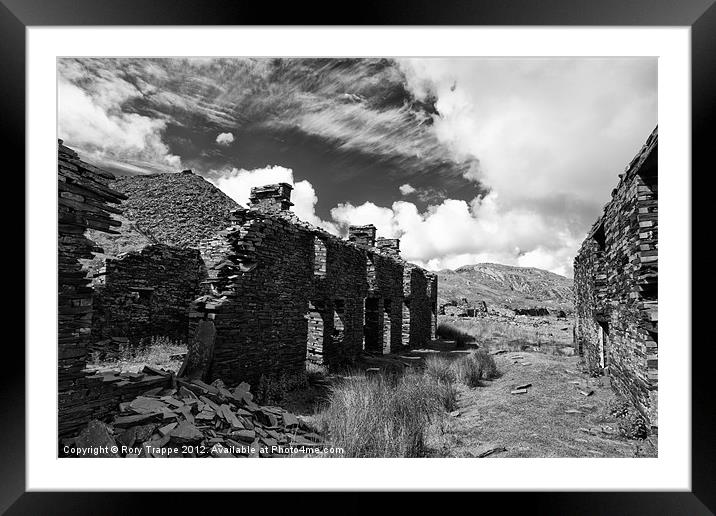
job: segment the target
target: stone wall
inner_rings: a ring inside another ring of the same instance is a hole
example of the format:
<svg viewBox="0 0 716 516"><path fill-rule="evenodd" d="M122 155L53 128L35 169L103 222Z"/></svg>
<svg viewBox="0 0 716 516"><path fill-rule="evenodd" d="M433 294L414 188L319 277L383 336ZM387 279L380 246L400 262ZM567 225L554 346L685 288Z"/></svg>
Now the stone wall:
<svg viewBox="0 0 716 516"><path fill-rule="evenodd" d="M139 392L167 383L167 378L161 375L134 374L130 377L111 374L97 375L85 370L91 335L93 291L84 262L93 258L94 253L103 251L85 235L89 229L112 233L119 223L111 218L110 214L119 212L114 206L125 196L109 187L113 176L80 160L76 152L62 144L61 139L58 143L58 431L60 436L73 432L93 418L105 417L118 407L120 401L136 396Z"/></svg>
<svg viewBox="0 0 716 516"><path fill-rule="evenodd" d="M620 177L619 185L612 191L612 198L582 245L574 263L575 307L576 311L575 346L584 358L590 370L608 374L615 390L629 399L654 426L658 426L657 401L658 375L658 264L658 133L655 128L644 146Z"/></svg>
<svg viewBox="0 0 716 516"><path fill-rule="evenodd" d="M183 374L211 380L220 378L228 383L240 381L256 382L262 377L302 371L307 360L330 366L351 364L361 351L380 353L396 351L406 346L426 343L434 334L434 313L436 309L437 277L401 259L395 251L387 252L375 246L375 228L371 226L351 227L346 241L300 220L290 211L290 184L264 186L253 191L251 208L234 211L232 226L199 246L209 273L204 292L193 304L191 314L193 336ZM411 302L406 323L404 305ZM404 338L406 324L410 338Z"/></svg>
<svg viewBox="0 0 716 516"><path fill-rule="evenodd" d="M197 249L183 249L162 244L154 244L137 251L106 259L104 266L96 273L94 282L95 294L93 323L92 327L93 345L106 351L109 342L119 337L127 338L131 345L143 340L161 336L174 341L186 342L189 325L188 313L190 304L199 294L200 283L206 278L205 266Z"/></svg>
<svg viewBox="0 0 716 516"><path fill-rule="evenodd" d="M94 273L95 305L92 329L93 348L100 356L115 351L118 346L135 346L140 343L150 343L154 337L165 337L176 342L186 342L189 332L188 312L190 303L198 296L200 283L205 279L206 271L198 249L202 241L213 236L230 225L230 212L240 206L202 177L186 170L182 172L125 177L115 180L114 187L125 195L120 207L122 214L115 217L123 222L118 235L91 234L105 249L105 255L99 255L88 265Z"/></svg>
<svg viewBox="0 0 716 516"><path fill-rule="evenodd" d="M382 239L376 244L374 226L351 227L348 241L299 220L290 210L290 184L269 185L252 190L252 207L235 209L226 218L223 211L229 204L214 194L202 179L185 172L166 179L155 177L121 181L129 194L142 195L135 187L146 182L150 200L126 199L125 195L109 187L113 176L79 160L76 153L60 144L58 165L59 185L59 433L67 436L93 418L104 419L116 411L119 404L151 388L170 385L171 375L148 369L146 373L93 373L85 369L91 342L121 337L130 340L162 335L178 340L188 335L189 351L179 374L213 380L219 377L230 384L303 371L307 360L333 367L351 364L361 352L386 353L424 344L435 336L437 296L437 277L399 257L399 241ZM196 223L188 219L196 208L172 207L174 215L165 220L160 216L168 185L183 190L188 184L187 202L199 202L196 193L211 201L203 213L218 205L218 212ZM86 236L90 230L95 235L111 234L112 255L101 256L105 251ZM133 225L123 240L115 237L123 220ZM124 199L131 212L129 216L115 206ZM117 252L125 241L136 247L129 252ZM172 227L175 222L187 231Z"/></svg>

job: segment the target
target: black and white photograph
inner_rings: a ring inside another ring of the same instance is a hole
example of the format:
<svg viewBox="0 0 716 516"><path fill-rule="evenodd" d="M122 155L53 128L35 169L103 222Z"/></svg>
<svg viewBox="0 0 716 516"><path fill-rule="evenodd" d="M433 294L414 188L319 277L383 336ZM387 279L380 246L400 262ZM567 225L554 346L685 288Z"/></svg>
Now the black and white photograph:
<svg viewBox="0 0 716 516"><path fill-rule="evenodd" d="M658 59L654 57L385 57L362 58L244 57L61 57L57 59L58 372L57 457L168 458L653 458L658 457Z"/></svg>

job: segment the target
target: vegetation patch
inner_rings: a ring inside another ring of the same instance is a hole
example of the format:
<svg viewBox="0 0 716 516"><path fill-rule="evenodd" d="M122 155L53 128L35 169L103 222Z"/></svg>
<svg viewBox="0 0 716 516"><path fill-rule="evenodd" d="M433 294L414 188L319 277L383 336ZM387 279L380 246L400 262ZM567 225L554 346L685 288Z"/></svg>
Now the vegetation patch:
<svg viewBox="0 0 716 516"><path fill-rule="evenodd" d="M401 376L377 374L367 376L362 373L352 374L331 388L327 405L317 417L317 422L333 446L343 448L343 457L420 457L425 455L425 440L429 427L443 417L447 406L453 407L457 394L452 383L443 382L427 373L409 370Z"/></svg>
<svg viewBox="0 0 716 516"><path fill-rule="evenodd" d="M645 418L626 400L619 398L609 403L607 409L610 415L617 418L618 422L619 433L624 437L628 439L635 439L642 440L647 438L649 433Z"/></svg>
<svg viewBox="0 0 716 516"><path fill-rule="evenodd" d="M126 372L137 372L142 370L145 365L153 366L177 372L183 362L187 349L186 343L161 336L154 336L143 339L137 344L124 344L109 352L96 350L91 352L87 364L87 370L116 370Z"/></svg>
<svg viewBox="0 0 716 516"><path fill-rule="evenodd" d="M475 337L469 333L465 332L450 324L443 322L441 322L437 327L436 333L437 337L446 340L450 340L454 341L458 347L464 347L469 343L475 342Z"/></svg>

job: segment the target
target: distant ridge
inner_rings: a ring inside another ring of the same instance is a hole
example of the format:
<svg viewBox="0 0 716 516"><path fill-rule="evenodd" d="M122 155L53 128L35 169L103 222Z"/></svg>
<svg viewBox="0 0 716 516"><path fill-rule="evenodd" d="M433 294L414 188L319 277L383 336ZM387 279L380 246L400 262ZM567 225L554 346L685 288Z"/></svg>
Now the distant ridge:
<svg viewBox="0 0 716 516"><path fill-rule="evenodd" d="M572 279L541 269L530 267L521 267L490 263L480 263L460 267L454 270L449 269L438 271L438 288L439 304L443 304L451 300L461 301L464 297L471 303L485 301L488 305L513 308L542 307L554 310L572 311L573 307Z"/></svg>

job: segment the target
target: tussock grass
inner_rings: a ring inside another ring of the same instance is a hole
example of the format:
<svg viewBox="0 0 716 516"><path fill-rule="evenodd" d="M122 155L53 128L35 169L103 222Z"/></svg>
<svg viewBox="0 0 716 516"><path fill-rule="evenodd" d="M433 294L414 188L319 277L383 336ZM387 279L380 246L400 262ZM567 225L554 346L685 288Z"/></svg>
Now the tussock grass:
<svg viewBox="0 0 716 516"><path fill-rule="evenodd" d="M435 355L427 357L425 361L425 374L433 378L441 384L448 385L459 382L471 388L480 386L482 381L497 378L499 374L494 358L484 350L478 349L465 356L455 359L450 359L443 355Z"/></svg>
<svg viewBox="0 0 716 516"><path fill-rule="evenodd" d="M426 455L425 438L431 428L440 427L447 421L444 417L458 407L458 383L463 383L469 387L477 387L482 380L494 378L499 374L493 357L483 350L476 350L468 354L436 354L426 357L423 369L408 369L398 374L394 371L388 370L366 376L363 372L352 372L331 387L323 407L316 416L316 423L331 445L344 449L343 457L418 457Z"/></svg>
<svg viewBox="0 0 716 516"><path fill-rule="evenodd" d="M441 404L446 411L450 412L457 408L458 391L456 385L457 377L452 360L446 357L438 355L426 357L425 362L424 375L430 380L434 381L437 386L437 393Z"/></svg>
<svg viewBox="0 0 716 516"><path fill-rule="evenodd" d="M453 383L458 379L453 365L453 361L441 355L431 355L425 358L425 373L439 382L448 383Z"/></svg>
<svg viewBox="0 0 716 516"><path fill-rule="evenodd" d="M431 376L420 371L409 371L401 376L376 374L367 377L361 373L353 374L331 388L327 405L317 418L319 425L332 445L343 448L345 457L419 457L425 454L425 439L429 426L444 414L446 403L452 399L453 405L457 395L452 384L443 383Z"/></svg>
<svg viewBox="0 0 716 516"><path fill-rule="evenodd" d="M452 382L448 383L438 382L437 385L439 400L445 411L450 412L458 408L458 392L456 384Z"/></svg>
<svg viewBox="0 0 716 516"><path fill-rule="evenodd" d="M482 375L482 369L480 364L476 361L467 356L455 362L454 366L460 382L468 387L473 388L481 385Z"/></svg>
<svg viewBox="0 0 716 516"><path fill-rule="evenodd" d="M483 349L479 349L472 352L467 358L477 363L481 372L481 379L490 380L498 377L499 374L497 366L493 356Z"/></svg>

